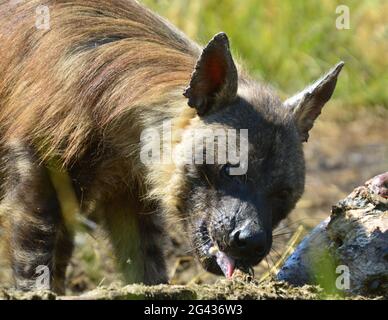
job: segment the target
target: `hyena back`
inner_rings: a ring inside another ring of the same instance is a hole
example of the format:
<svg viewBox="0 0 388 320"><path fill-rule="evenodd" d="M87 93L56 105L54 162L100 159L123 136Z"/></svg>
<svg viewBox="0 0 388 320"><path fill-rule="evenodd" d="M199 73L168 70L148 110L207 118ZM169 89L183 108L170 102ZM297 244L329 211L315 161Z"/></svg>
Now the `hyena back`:
<svg viewBox="0 0 388 320"><path fill-rule="evenodd" d="M292 209L302 193L304 185L304 165L302 144L323 106L331 98L342 64L338 65L325 76L297 95L283 103L269 88L252 80L232 59L226 34L217 34L203 50L163 19L132 0L98 0L44 1L50 15L48 30L36 29L36 8L42 1L33 0L16 4L7 1L0 4L0 41L0 108L1 200L0 213L4 222L10 260L17 288L33 290L37 267L47 265L51 276L50 288L63 293L66 267L72 252L74 230L52 177L51 171L67 173L77 198L80 211L85 214L97 214L109 232L118 261L127 282L163 283L168 281L163 254L163 242L166 224L172 222L186 229L196 255L206 269L215 273L233 274L233 268L255 265L267 254L272 242L272 230ZM188 149L191 141L184 134L188 129L249 129L249 168L244 176L233 178L228 174L233 164L145 164L140 161L140 138L143 131L150 128L160 129L165 120L172 121L172 149Z"/></svg>

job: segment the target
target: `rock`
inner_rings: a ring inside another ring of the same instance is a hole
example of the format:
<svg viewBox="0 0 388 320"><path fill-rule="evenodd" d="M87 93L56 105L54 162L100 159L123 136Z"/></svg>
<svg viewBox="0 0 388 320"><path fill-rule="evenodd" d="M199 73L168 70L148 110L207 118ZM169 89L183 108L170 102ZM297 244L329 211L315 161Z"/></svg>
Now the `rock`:
<svg viewBox="0 0 388 320"><path fill-rule="evenodd" d="M388 171L370 180L363 186L357 188L347 197L332 208L331 216L315 228L301 243L287 260L277 275L277 279L286 281L291 284L298 286L308 284L319 284L330 291L356 295L381 296L388 297Z"/></svg>

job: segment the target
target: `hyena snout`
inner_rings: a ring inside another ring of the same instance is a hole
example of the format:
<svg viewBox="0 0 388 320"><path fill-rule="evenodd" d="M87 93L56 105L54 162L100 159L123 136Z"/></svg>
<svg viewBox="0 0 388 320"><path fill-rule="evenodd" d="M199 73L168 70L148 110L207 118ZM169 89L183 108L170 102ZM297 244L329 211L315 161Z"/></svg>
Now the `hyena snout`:
<svg viewBox="0 0 388 320"><path fill-rule="evenodd" d="M269 222L269 215L263 213L268 211L261 205L257 205L252 201L241 201L241 199L228 200L230 201L224 201L223 211L229 213L221 217L216 227L212 228L212 238L220 251L220 255L216 256L218 265L224 270L225 264L228 267L237 265L245 267L252 267L256 265L267 255L271 248L272 242L272 231ZM268 216L268 219L264 218Z"/></svg>
<svg viewBox="0 0 388 320"><path fill-rule="evenodd" d="M248 220L243 226L235 228L229 235L228 247L224 250L229 254L237 259L251 260L255 260L265 256L268 250L268 246L269 242L267 239L267 233L255 223L251 220Z"/></svg>

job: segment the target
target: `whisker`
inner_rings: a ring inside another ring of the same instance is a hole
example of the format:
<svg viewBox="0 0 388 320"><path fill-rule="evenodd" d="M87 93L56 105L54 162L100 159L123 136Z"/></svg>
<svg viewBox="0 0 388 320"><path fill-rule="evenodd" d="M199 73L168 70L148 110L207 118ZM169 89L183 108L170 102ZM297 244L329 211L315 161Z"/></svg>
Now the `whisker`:
<svg viewBox="0 0 388 320"><path fill-rule="evenodd" d="M275 262L272 256L270 255L268 255L268 256L271 261L274 266L275 264Z"/></svg>
<svg viewBox="0 0 388 320"><path fill-rule="evenodd" d="M290 228L290 227L295 225L297 223L304 222L308 220L311 220L317 222L317 223L320 222L320 219L316 218L312 218L306 217L308 218L303 218L295 220L290 222L285 225L277 227L274 231L281 231L281 230ZM288 221L283 221L282 224L287 222Z"/></svg>
<svg viewBox="0 0 388 320"><path fill-rule="evenodd" d="M288 231L290 232L286 232L277 234L273 234L273 238L280 237L280 236L289 235L294 233L294 231Z"/></svg>
<svg viewBox="0 0 388 320"><path fill-rule="evenodd" d="M278 252L273 246L271 250L272 251L276 254L278 259L282 258L281 257L281 256Z"/></svg>
<svg viewBox="0 0 388 320"><path fill-rule="evenodd" d="M267 266L267 272L269 272L271 268L270 264L269 264L267 256L265 258Z"/></svg>
<svg viewBox="0 0 388 320"><path fill-rule="evenodd" d="M206 203L206 207L213 209L218 212L218 213L222 215L223 214L220 210L220 209L216 207L210 203L209 203L206 201L207 199L203 197L199 196L199 200L205 203Z"/></svg>

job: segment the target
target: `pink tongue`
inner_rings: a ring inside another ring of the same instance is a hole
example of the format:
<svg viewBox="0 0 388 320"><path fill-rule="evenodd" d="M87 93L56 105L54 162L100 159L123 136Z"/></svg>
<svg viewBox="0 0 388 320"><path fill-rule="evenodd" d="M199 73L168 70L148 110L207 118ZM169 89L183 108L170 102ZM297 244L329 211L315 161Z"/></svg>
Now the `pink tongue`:
<svg viewBox="0 0 388 320"><path fill-rule="evenodd" d="M217 262L224 274L227 278L231 278L233 274L235 266L235 260L229 257L224 253L220 251L219 250L216 254L216 260Z"/></svg>

